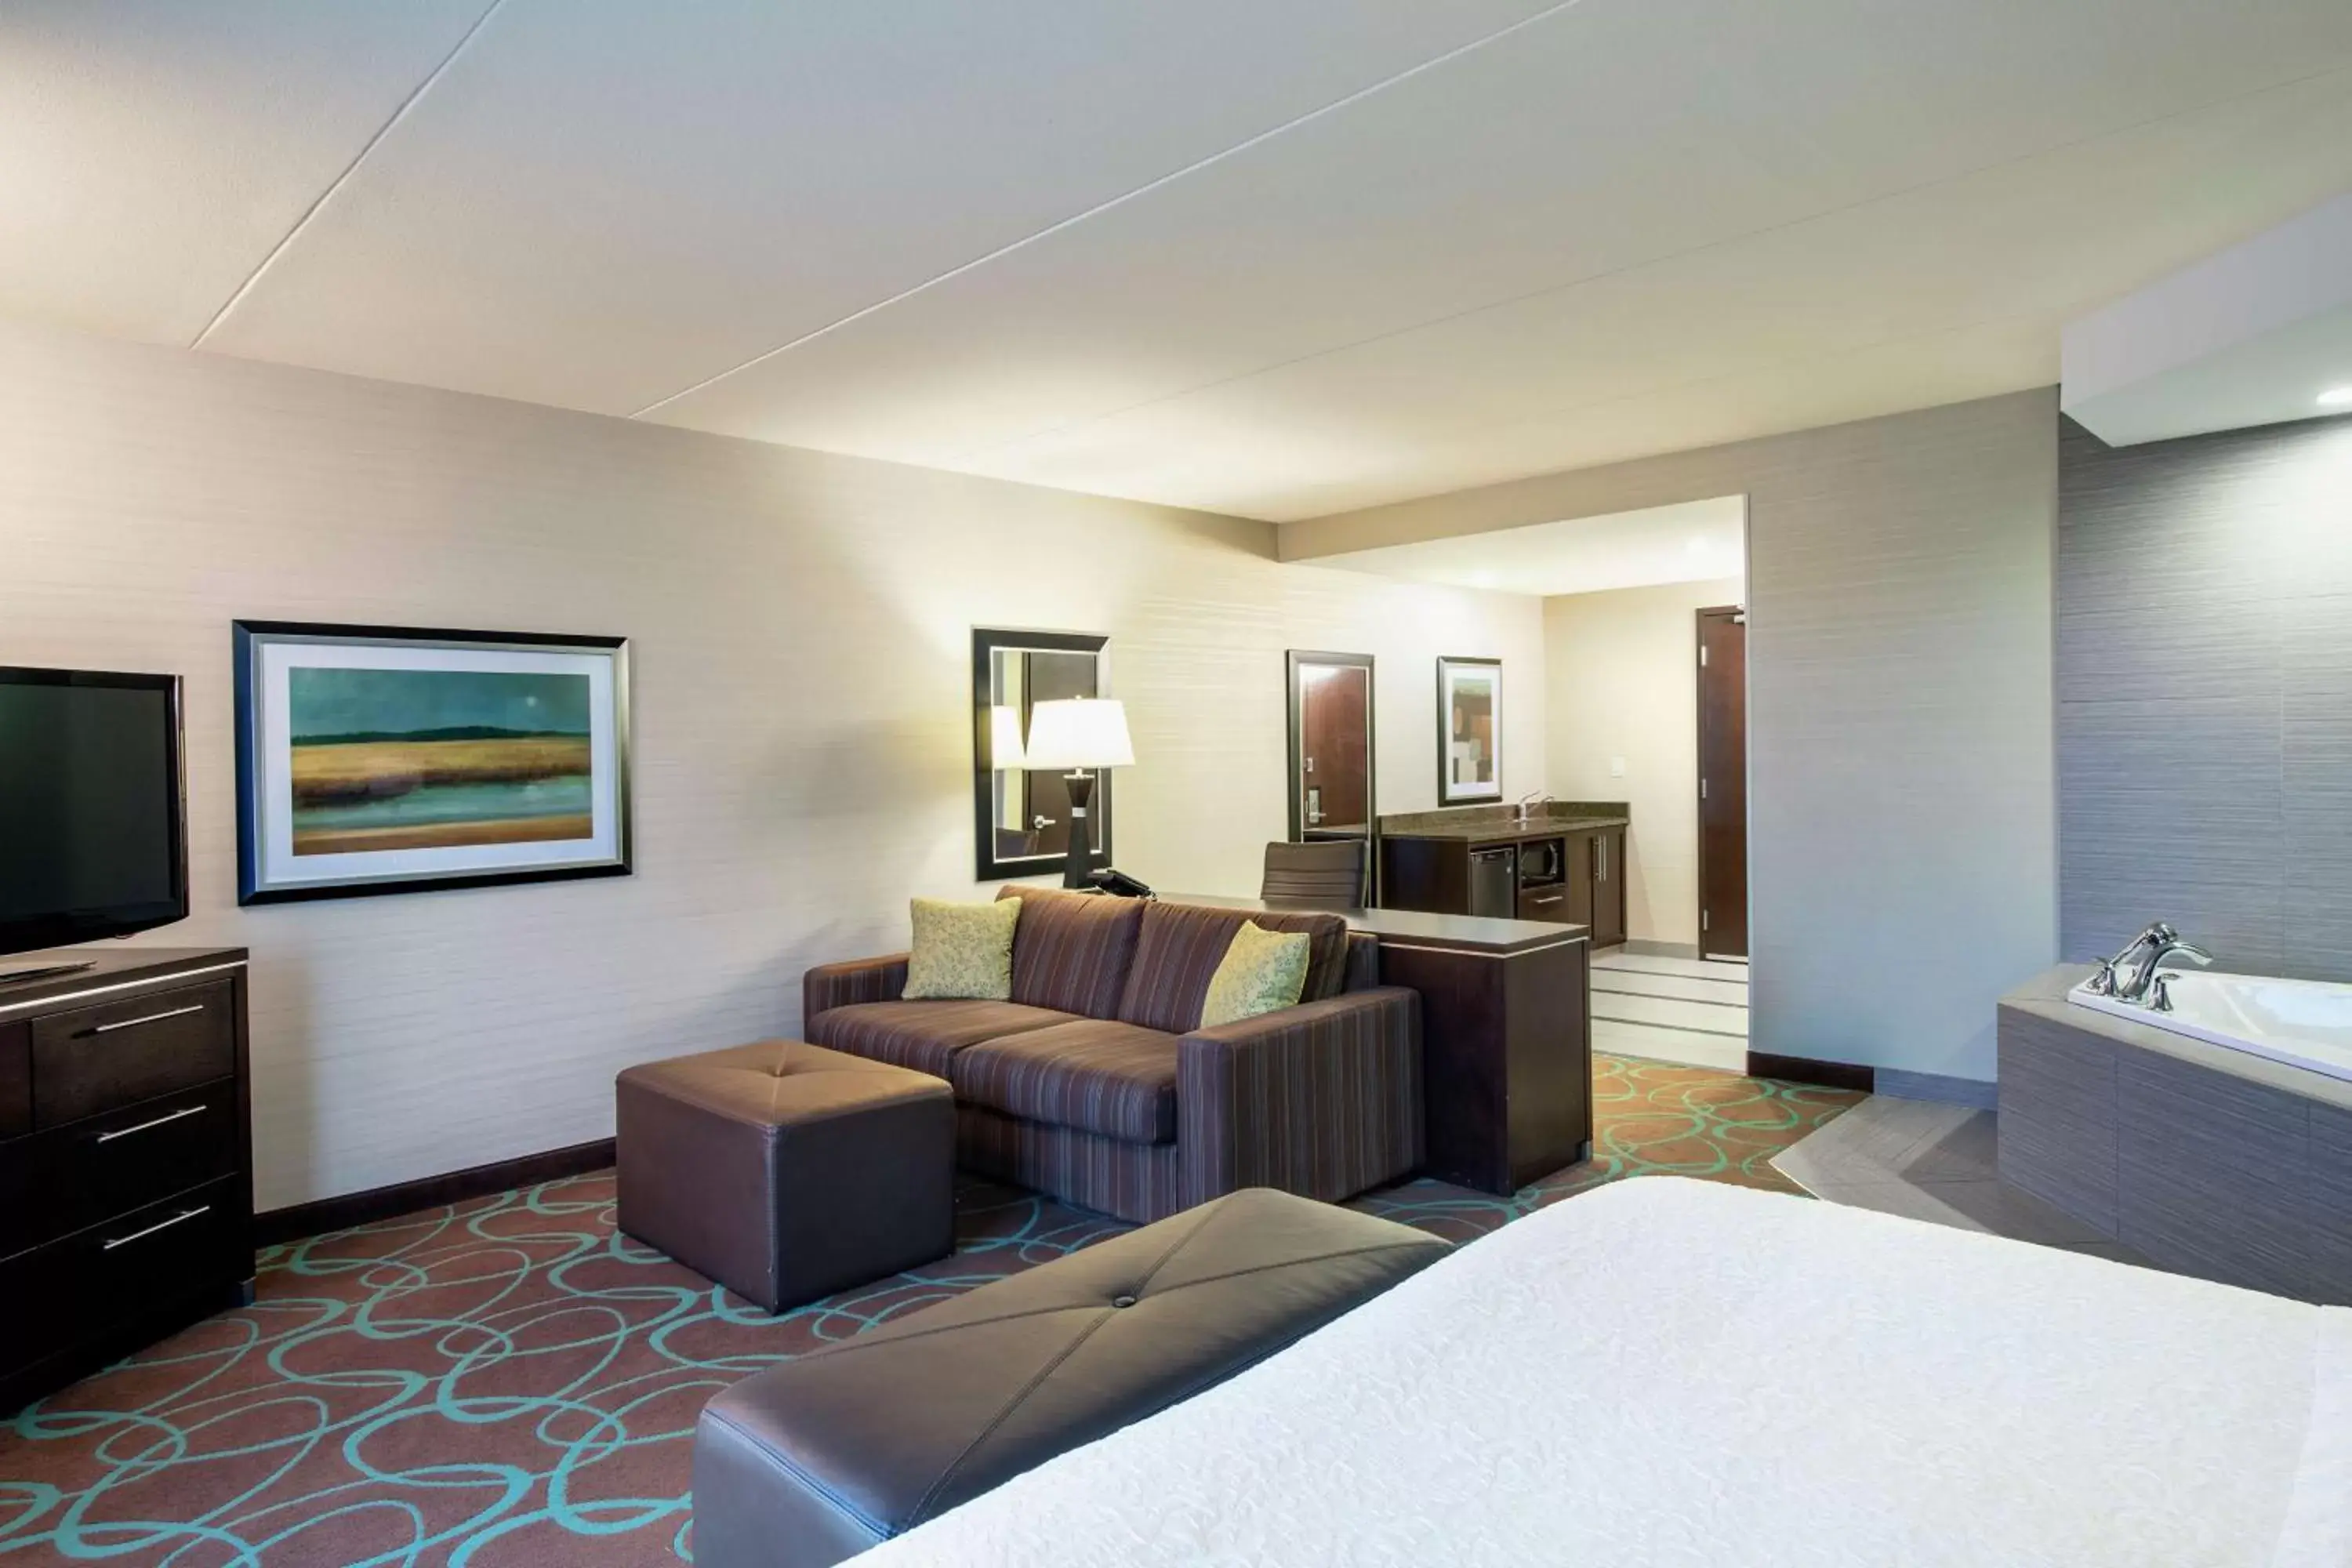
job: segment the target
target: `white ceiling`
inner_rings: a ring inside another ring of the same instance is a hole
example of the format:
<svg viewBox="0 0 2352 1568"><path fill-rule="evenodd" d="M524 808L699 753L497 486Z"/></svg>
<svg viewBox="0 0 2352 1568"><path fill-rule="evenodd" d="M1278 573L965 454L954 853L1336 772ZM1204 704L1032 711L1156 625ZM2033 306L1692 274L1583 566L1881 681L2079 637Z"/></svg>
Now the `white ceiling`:
<svg viewBox="0 0 2352 1568"><path fill-rule="evenodd" d="M1745 500L1738 496L1537 524L1318 557L1311 564L1471 588L1548 596L1745 576Z"/></svg>
<svg viewBox="0 0 2352 1568"><path fill-rule="evenodd" d="M2067 326L2062 339L2062 408L2105 441L2118 446L2344 414L2352 405L2352 195L2347 195L2168 277Z"/></svg>
<svg viewBox="0 0 2352 1568"><path fill-rule="evenodd" d="M988 8L946 0L749 5L736 0L13 0L0 11L0 311L233 353L1075 488L1285 520L1535 473L2052 383L2062 321L2352 185L2352 6L2344 0L1037 0Z"/></svg>

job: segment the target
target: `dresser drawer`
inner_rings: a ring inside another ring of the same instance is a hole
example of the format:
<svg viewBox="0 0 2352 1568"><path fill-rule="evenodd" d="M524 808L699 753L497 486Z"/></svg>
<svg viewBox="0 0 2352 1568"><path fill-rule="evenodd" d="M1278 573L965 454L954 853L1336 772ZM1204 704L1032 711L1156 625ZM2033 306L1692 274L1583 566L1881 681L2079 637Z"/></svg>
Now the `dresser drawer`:
<svg viewBox="0 0 2352 1568"><path fill-rule="evenodd" d="M157 1098L0 1146L0 1190L39 1194L41 1202L0 1206L0 1256L10 1255L240 1170L240 1138L236 1081L224 1079L193 1090Z"/></svg>
<svg viewBox="0 0 2352 1568"><path fill-rule="evenodd" d="M236 1178L210 1184L0 1262L0 1362L18 1363L103 1337L118 1326L182 1295L247 1278L252 1271L249 1240Z"/></svg>
<svg viewBox="0 0 2352 1568"><path fill-rule="evenodd" d="M233 988L226 979L152 992L125 1000L50 1015L32 1021L33 1123L36 1128L51 1128L229 1076L236 1069Z"/></svg>
<svg viewBox="0 0 2352 1568"><path fill-rule="evenodd" d="M1570 894L1565 884L1551 884L1521 890L1517 899L1517 913L1520 920L1563 923L1571 921Z"/></svg>

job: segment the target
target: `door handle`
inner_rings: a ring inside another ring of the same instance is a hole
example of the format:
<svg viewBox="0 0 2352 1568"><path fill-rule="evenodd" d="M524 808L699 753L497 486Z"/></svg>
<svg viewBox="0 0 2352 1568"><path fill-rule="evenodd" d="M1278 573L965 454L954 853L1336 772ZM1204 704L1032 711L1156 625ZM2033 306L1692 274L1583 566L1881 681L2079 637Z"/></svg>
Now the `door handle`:
<svg viewBox="0 0 2352 1568"><path fill-rule="evenodd" d="M205 1005L201 1003L137 1017L94 1026L87 1032L92 1035L100 1035L204 1012Z"/></svg>
<svg viewBox="0 0 2352 1568"><path fill-rule="evenodd" d="M202 1113L207 1107L197 1105L185 1108L133 1126L100 1134L94 1142L100 1145L126 1137Z"/></svg>
<svg viewBox="0 0 2352 1568"><path fill-rule="evenodd" d="M205 1205L185 1210L175 1215L127 1236L104 1241L101 1250L109 1252L149 1237L209 1212L211 1205Z"/></svg>

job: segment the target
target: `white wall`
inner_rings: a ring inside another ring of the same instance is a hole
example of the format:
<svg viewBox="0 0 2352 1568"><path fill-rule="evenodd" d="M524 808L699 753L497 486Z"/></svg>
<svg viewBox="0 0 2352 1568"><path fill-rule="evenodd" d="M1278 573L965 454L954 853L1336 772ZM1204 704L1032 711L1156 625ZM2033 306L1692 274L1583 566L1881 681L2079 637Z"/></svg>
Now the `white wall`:
<svg viewBox="0 0 2352 1568"><path fill-rule="evenodd" d="M1117 782L1119 863L1163 887L1254 891L1264 840L1284 835L1284 648L1349 648L1378 657L1382 808L1434 805L1434 660L1440 653L1497 655L1512 665L1510 793L1543 785L1542 628L1537 602L1276 564L1270 526L811 453L494 400L0 326L0 662L178 671L187 678L193 918L142 941L252 947L258 1200L266 1209L608 1135L613 1072L631 1061L791 1030L803 966L901 942L909 892L971 892L969 628L976 624L1101 630L1112 635L1114 689L1129 703L1139 763ZM229 624L237 616L627 635L635 661L635 876L620 879L236 909Z"/></svg>
<svg viewBox="0 0 2352 1568"><path fill-rule="evenodd" d="M1689 945L1698 942L1696 610L1744 602L1744 581L1736 577L1551 597L1543 601L1547 666L1549 788L1567 800L1626 800L1631 809L1626 856L1628 936ZM1612 774L1612 759L1623 759L1624 774Z"/></svg>
<svg viewBox="0 0 2352 1568"><path fill-rule="evenodd" d="M1763 1051L1974 1079L1991 1078L1997 996L2056 959L2052 616L2057 426L2054 390L2041 390L1513 483L1286 525L1279 544L1286 560L1741 492L1748 499L1752 1040Z"/></svg>

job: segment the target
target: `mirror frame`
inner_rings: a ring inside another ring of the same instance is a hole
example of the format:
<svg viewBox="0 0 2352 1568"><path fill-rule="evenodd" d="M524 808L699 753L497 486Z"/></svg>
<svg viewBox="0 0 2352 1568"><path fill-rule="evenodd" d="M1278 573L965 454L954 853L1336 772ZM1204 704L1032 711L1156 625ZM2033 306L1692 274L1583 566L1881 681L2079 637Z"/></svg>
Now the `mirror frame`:
<svg viewBox="0 0 2352 1568"><path fill-rule="evenodd" d="M1032 856L999 857L995 852L995 770L992 763L993 657L1003 650L1094 654L1097 660L1096 696L1110 697L1108 635L975 627L971 633L975 879L985 883L1062 872L1066 853L1060 849ZM1097 773L1091 805L1092 820L1099 824L1099 845L1088 857L1091 868L1104 869L1112 865L1112 772L1108 768Z"/></svg>
<svg viewBox="0 0 2352 1568"><path fill-rule="evenodd" d="M1369 859L1376 860L1380 824L1377 799L1377 675L1374 655L1294 649L1286 653L1287 726L1287 769L1286 776L1289 840L1295 842L1365 837ZM1361 668L1366 673L1366 827L1362 835L1318 831L1306 825L1300 781L1303 749L1300 672L1303 666Z"/></svg>
<svg viewBox="0 0 2352 1568"><path fill-rule="evenodd" d="M1441 656L1437 658L1436 707L1435 718L1437 743L1436 770L1439 806L1500 803L1505 799L1502 771L1503 732L1504 729L1502 661L1499 658ZM1453 739L1448 673L1456 667L1466 668L1491 668L1494 673L1494 784L1490 791L1471 786L1465 791L1452 781L1445 758Z"/></svg>

